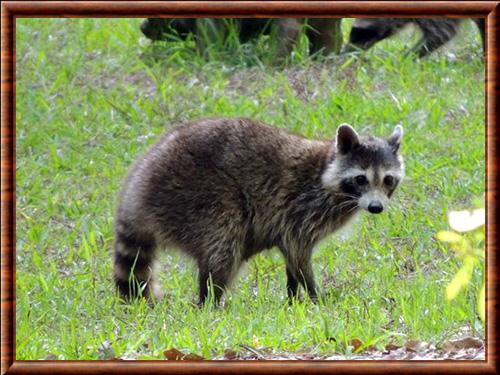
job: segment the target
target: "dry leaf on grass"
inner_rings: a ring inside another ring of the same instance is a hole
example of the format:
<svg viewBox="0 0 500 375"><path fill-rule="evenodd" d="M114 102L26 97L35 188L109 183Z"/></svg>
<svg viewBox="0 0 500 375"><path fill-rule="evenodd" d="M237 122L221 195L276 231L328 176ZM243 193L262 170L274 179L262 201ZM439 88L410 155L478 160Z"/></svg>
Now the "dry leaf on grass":
<svg viewBox="0 0 500 375"><path fill-rule="evenodd" d="M170 348L172 349L166 350L164 351L164 355L167 360L182 360L184 353L183 353L178 350L174 348Z"/></svg>
<svg viewBox="0 0 500 375"><path fill-rule="evenodd" d="M478 349L483 347L483 342L476 338L471 337L467 337L462 339L453 341L445 341L442 346L442 349L447 353L459 351L459 350L475 348Z"/></svg>
<svg viewBox="0 0 500 375"><path fill-rule="evenodd" d="M413 340L409 340L404 344L404 348L409 352L421 352L425 350L429 347L429 343Z"/></svg>
<svg viewBox="0 0 500 375"><path fill-rule="evenodd" d="M225 349L224 354L224 359L231 360L239 359L238 358L239 356L237 352L231 349Z"/></svg>
<svg viewBox="0 0 500 375"><path fill-rule="evenodd" d="M198 355L192 353L188 353L186 354L174 348L169 349L163 352L166 359L169 360L175 360L196 361L200 361L205 360L204 358Z"/></svg>
<svg viewBox="0 0 500 375"><path fill-rule="evenodd" d="M350 345L353 347L353 351L357 351L361 348L363 344L362 341L356 338L351 340Z"/></svg>
<svg viewBox="0 0 500 375"><path fill-rule="evenodd" d="M388 352L400 349L402 347L394 344L387 344L385 347L385 351L389 351Z"/></svg>

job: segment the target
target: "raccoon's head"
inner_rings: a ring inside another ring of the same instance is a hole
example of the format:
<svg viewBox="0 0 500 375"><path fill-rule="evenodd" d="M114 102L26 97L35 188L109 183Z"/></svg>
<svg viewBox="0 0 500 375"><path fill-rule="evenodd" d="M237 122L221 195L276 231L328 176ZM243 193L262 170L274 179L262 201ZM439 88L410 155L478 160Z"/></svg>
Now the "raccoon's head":
<svg viewBox="0 0 500 375"><path fill-rule="evenodd" d="M387 139L359 136L351 126L344 124L339 126L336 137L328 164L322 176L323 187L344 200L352 200L360 207L372 213L382 213L394 191L404 176L404 162L399 150L404 128L398 125Z"/></svg>

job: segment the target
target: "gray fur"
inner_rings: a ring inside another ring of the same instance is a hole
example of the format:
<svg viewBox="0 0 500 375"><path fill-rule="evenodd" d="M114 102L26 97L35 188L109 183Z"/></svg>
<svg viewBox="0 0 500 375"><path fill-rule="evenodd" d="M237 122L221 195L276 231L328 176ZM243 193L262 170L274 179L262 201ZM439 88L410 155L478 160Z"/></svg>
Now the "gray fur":
<svg viewBox="0 0 500 375"><path fill-rule="evenodd" d="M353 186L353 176L341 176L353 170L397 171L402 178L403 161L394 145L401 141L402 129L397 128L389 140L359 136L347 124L339 128L339 133L354 134L356 142L351 142L349 150L339 154L336 149L344 146L345 139L337 136L335 141L309 140L248 119L207 119L180 126L168 132L143 156L132 167L123 187L115 224L115 281L122 295L128 297L142 294L148 297L159 294L153 277L154 253L157 247L178 248L196 260L199 268L199 299L202 304L207 297L211 279L217 301L244 261L263 250L278 247L286 260L288 297L296 296L299 282L304 286L312 299L317 297L311 262L312 250L318 242L347 223L359 209L359 200L370 190L383 191L388 200L398 183L387 190L379 181L370 181L369 186ZM132 287L134 278L142 292Z"/></svg>

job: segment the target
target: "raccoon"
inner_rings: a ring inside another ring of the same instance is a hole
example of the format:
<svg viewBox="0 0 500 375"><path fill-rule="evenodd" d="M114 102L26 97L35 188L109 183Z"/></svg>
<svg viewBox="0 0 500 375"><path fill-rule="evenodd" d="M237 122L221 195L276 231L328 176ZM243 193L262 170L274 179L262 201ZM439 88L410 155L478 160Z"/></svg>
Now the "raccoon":
<svg viewBox="0 0 500 375"><path fill-rule="evenodd" d="M176 19L160 18L148 18L141 23L140 28L143 34L152 41L156 41L168 39L168 35L172 34L176 35L182 39L186 39L191 34L196 35L198 31L198 27L203 20L207 26L210 25L217 27L221 27L218 22L223 23L225 19L211 19L183 18ZM242 18L240 19L233 19L238 29L239 40L243 43L245 43L261 34L269 34L271 30L270 25L270 19L250 19Z"/></svg>
<svg viewBox="0 0 500 375"><path fill-rule="evenodd" d="M210 41L217 40L217 35L225 37L228 32L228 26L230 22L235 26L239 41L244 44L261 35L275 35L276 39L279 44L277 55L284 58L291 53L298 38L301 27L307 22L306 33L310 48L310 54L322 54L339 53L342 46L341 19L280 19L258 18L210 19L203 19L188 18L184 19L148 18L140 26L142 33L148 38L155 41L168 39L169 35L174 35L185 40L189 34L194 35L198 49L203 53Z"/></svg>
<svg viewBox="0 0 500 375"><path fill-rule="evenodd" d="M297 296L300 283L314 302L318 296L311 263L312 250L317 243L346 224L361 209L377 215L384 210L404 174L404 163L399 151L403 130L399 124L387 139L359 135L351 126L344 124L339 126L333 140L310 140L252 120L215 118L202 120L179 126L168 132L143 156L132 166L123 186L115 221L114 278L118 290L125 299L140 296L156 299L162 295L154 279L155 254L158 247L178 248L195 260L199 269L199 303L203 305L213 287L216 303L244 262L261 251L275 247L280 250L286 263L287 293L290 299Z"/></svg>
<svg viewBox="0 0 500 375"><path fill-rule="evenodd" d="M422 34L421 38L417 43L408 53L412 54L414 53L420 58L425 57L448 42L456 36L463 19L434 19L412 18L405 19L401 18L379 18L375 19L356 19L351 30L348 43L345 49L346 53L358 49L367 50L380 41L392 36L409 24L413 24L421 30ZM484 52L485 46L485 20L482 18L472 19L477 26L481 35Z"/></svg>

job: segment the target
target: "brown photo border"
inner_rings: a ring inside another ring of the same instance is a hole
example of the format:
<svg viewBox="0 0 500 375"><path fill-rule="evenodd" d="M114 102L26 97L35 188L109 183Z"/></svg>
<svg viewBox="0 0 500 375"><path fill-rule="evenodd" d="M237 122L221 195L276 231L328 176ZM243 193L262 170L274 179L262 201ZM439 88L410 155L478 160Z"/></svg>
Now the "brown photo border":
<svg viewBox="0 0 500 375"><path fill-rule="evenodd" d="M498 288L497 224L495 220L498 201L498 128L499 90L498 67L500 54L499 43L499 1L265 1L37 1L6 1L1 3L1 229L1 374L100 374L115 373L134 374L257 373L289 374L364 373L431 373L454 374L499 373L496 332L497 324ZM486 340L486 361L238 361L93 361L15 361L15 132L15 18L27 17L150 17L159 15L170 17L302 17L377 17L388 16L485 17L487 30L486 85L486 186L487 238L486 307L487 311Z"/></svg>

